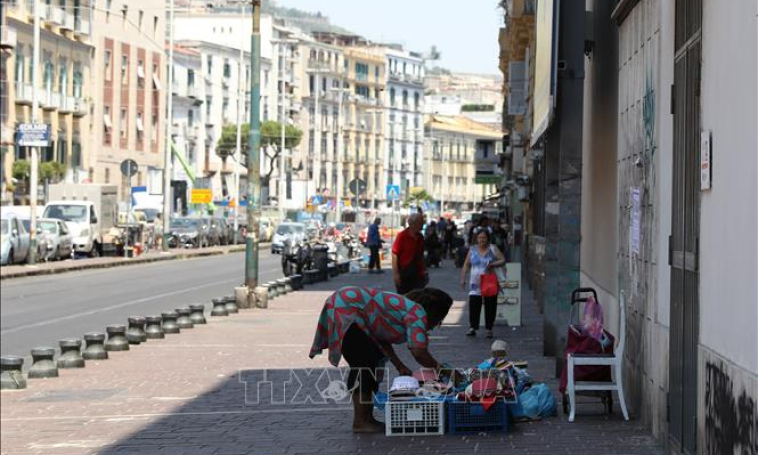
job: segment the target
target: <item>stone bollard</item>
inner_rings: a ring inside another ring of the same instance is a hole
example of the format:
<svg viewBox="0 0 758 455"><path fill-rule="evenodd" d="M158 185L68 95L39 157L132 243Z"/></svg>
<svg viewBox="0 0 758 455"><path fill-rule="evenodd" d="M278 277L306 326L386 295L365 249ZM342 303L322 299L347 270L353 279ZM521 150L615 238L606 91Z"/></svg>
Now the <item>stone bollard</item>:
<svg viewBox="0 0 758 455"><path fill-rule="evenodd" d="M319 282L320 274L319 270L315 269L310 269L312 270L308 270L304 271L304 284L315 284Z"/></svg>
<svg viewBox="0 0 758 455"><path fill-rule="evenodd" d="M293 291L297 291L302 289L303 287L303 276L301 275L295 274L297 275L292 275L290 278Z"/></svg>
<svg viewBox="0 0 758 455"><path fill-rule="evenodd" d="M31 350L32 360L32 364L28 372L28 378L32 379L47 378L53 378L58 377L58 368L54 361L55 352L55 348L47 347L39 347Z"/></svg>
<svg viewBox="0 0 758 455"><path fill-rule="evenodd" d="M162 318L159 316L146 316L146 328L145 330L147 339L161 339L165 338L165 333L162 327Z"/></svg>
<svg viewBox="0 0 758 455"><path fill-rule="evenodd" d="M190 318L191 310L187 307L181 307L183 308L178 308L174 311L178 314L177 325L182 329L191 329L194 325Z"/></svg>
<svg viewBox="0 0 758 455"><path fill-rule="evenodd" d="M278 295L278 287L277 287L275 282L269 282L264 285L268 287L268 299L270 300L275 299Z"/></svg>
<svg viewBox="0 0 758 455"><path fill-rule="evenodd" d="M287 284L287 279L285 278L281 278L276 280L278 288L280 295L285 295L292 289L288 289Z"/></svg>
<svg viewBox="0 0 758 455"><path fill-rule="evenodd" d="M291 277L286 277L288 278L284 278L285 289L285 293L288 293L293 292L292 281Z"/></svg>
<svg viewBox="0 0 758 455"><path fill-rule="evenodd" d="M163 325L163 329L165 334L176 334L181 332L180 328L178 324L177 325L178 314L174 312L163 312L162 315Z"/></svg>
<svg viewBox="0 0 758 455"><path fill-rule="evenodd" d="M250 298L247 286L234 287L236 302L238 309L249 309L253 307L253 303Z"/></svg>
<svg viewBox="0 0 758 455"><path fill-rule="evenodd" d="M24 360L22 357L16 356L2 356L0 359L0 390L16 390L25 389L27 385L26 380L22 372Z"/></svg>
<svg viewBox="0 0 758 455"><path fill-rule="evenodd" d="M254 291L256 300L256 308L266 309L268 306L268 286L264 285L256 287Z"/></svg>
<svg viewBox="0 0 758 455"><path fill-rule="evenodd" d="M127 351L130 349L128 341L126 337L126 326L118 324L116 325L110 325L105 328L108 335L108 339L105 343L105 351Z"/></svg>
<svg viewBox="0 0 758 455"><path fill-rule="evenodd" d="M201 304L195 304L189 306L190 312L190 321L195 325L202 324L206 324L206 320L204 316L204 312L205 306Z"/></svg>
<svg viewBox="0 0 758 455"><path fill-rule="evenodd" d="M226 309L226 303L223 299L213 298L212 301L213 307L211 312L211 316L228 316L228 312Z"/></svg>
<svg viewBox="0 0 758 455"><path fill-rule="evenodd" d="M328 272L329 276L333 278L338 276L339 275L339 271L337 265L335 264L329 264L328 268Z"/></svg>
<svg viewBox="0 0 758 455"><path fill-rule="evenodd" d="M61 369L85 368L85 361L81 354L82 339L65 339L59 341L61 353L57 361L57 367Z"/></svg>
<svg viewBox="0 0 758 455"><path fill-rule="evenodd" d="M108 352L104 349L105 334L101 333L89 333L84 335L86 346L81 356L86 360L103 360L108 359Z"/></svg>
<svg viewBox="0 0 758 455"><path fill-rule="evenodd" d="M228 314L235 314L239 313L238 307L236 301L236 297L234 296L226 296L221 298L224 300L225 304L225 310L226 308Z"/></svg>
<svg viewBox="0 0 758 455"><path fill-rule="evenodd" d="M147 336L144 330L146 322L146 318L139 316L133 316L128 318L128 329L126 335L127 340L131 344L137 345L143 342L147 342Z"/></svg>

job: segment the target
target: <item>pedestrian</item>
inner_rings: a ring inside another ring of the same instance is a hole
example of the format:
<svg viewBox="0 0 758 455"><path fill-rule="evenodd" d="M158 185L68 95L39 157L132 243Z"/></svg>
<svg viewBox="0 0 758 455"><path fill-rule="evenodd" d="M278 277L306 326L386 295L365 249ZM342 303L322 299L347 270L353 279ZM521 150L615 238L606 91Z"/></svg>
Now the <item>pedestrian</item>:
<svg viewBox="0 0 758 455"><path fill-rule="evenodd" d="M368 273L384 273L381 267L381 260L379 255L379 251L383 242L380 235L379 227L381 224L381 219L377 217L369 227L367 237L367 245L370 251L370 256L368 268Z"/></svg>
<svg viewBox="0 0 758 455"><path fill-rule="evenodd" d="M415 213L408 218L408 227L399 233L392 247L392 260L393 278L398 294L405 294L414 289L420 289L427 285L428 279L424 258L424 239L421 233L424 223L423 214Z"/></svg>
<svg viewBox="0 0 758 455"><path fill-rule="evenodd" d="M340 289L327 299L320 315L315 338L308 357L312 358L329 348L328 361L337 368L343 356L350 367L346 390L351 391L354 414L352 428L353 433L384 432L384 425L373 417L373 396L376 392L382 376L380 369L387 360L391 361L401 375L412 375L411 371L399 358L392 348L394 344L406 343L413 357L422 367L433 369L438 373L446 369L428 351L429 339L428 332L441 325L453 302L448 294L438 289L428 288L411 291L405 296L369 288L352 286Z"/></svg>
<svg viewBox="0 0 758 455"><path fill-rule="evenodd" d="M161 213L157 213L154 222L154 229L153 234L155 238L154 242L156 249L161 250L163 243L164 224Z"/></svg>
<svg viewBox="0 0 758 455"><path fill-rule="evenodd" d="M446 224L445 232L444 237L444 253L446 257L454 258L456 245L455 244L455 238L457 234L457 226L453 220L449 220Z"/></svg>
<svg viewBox="0 0 758 455"><path fill-rule="evenodd" d="M481 274L494 272L495 268L504 266L506 262L500 250L490 242L491 233L487 228L481 227L474 229L476 244L471 246L461 272L461 286L466 289L466 274L470 269L469 292L469 319L470 327L466 334L468 336L475 336L480 324L481 308L485 306L485 327L487 331L487 338L493 338L493 327L497 309L497 296L487 297L482 297L480 284Z"/></svg>
<svg viewBox="0 0 758 455"><path fill-rule="evenodd" d="M439 220L437 224L437 229L439 236L443 236L445 231L446 225L446 221L444 217L440 216Z"/></svg>
<svg viewBox="0 0 758 455"><path fill-rule="evenodd" d="M427 265L439 267L440 266L442 245L436 228L436 224L433 220L427 228L424 238L425 247L427 259L426 261Z"/></svg>

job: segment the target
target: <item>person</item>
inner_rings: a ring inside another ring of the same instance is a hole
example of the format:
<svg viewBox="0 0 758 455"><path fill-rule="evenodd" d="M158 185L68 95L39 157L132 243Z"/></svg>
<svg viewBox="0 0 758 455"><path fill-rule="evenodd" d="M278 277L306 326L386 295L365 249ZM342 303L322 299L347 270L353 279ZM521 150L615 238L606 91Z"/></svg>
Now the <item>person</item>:
<svg viewBox="0 0 758 455"><path fill-rule="evenodd" d="M427 228L425 238L424 240L427 257L427 264L431 266L432 265L439 267L441 256L441 249L442 245L439 239L436 223L432 221Z"/></svg>
<svg viewBox="0 0 758 455"><path fill-rule="evenodd" d="M493 327L497 309L497 296L489 297L481 297L480 280L482 273L494 272L494 268L504 266L506 262L498 248L490 243L490 231L486 228L480 227L473 230L476 244L471 247L462 268L461 275L461 285L465 290L466 284L466 274L470 269L469 292L469 319L470 327L466 334L470 336L475 336L480 324L481 308L485 306L485 325L487 332L487 338L493 338Z"/></svg>
<svg viewBox="0 0 758 455"><path fill-rule="evenodd" d="M308 357L313 358L328 348L329 363L337 367L342 356L350 367L346 389L351 391L354 413L352 429L354 433L383 432L384 428L373 416L373 395L378 389L378 383L381 377L380 368L388 358L401 375L412 375L411 370L402 362L393 349L394 344L406 343L413 357L422 367L432 369L439 373L447 369L429 353L429 332L441 324L453 303L452 298L445 292L432 288L413 290L405 296L363 287L350 286L340 289L327 299L320 315L314 341Z"/></svg>
<svg viewBox="0 0 758 455"><path fill-rule="evenodd" d="M421 233L424 223L423 214L415 213L408 218L408 227L399 233L392 247L392 262L393 278L398 294L405 294L411 290L423 288L428 280L424 258L424 239Z"/></svg>
<svg viewBox="0 0 758 455"><path fill-rule="evenodd" d="M444 255L447 257L454 258L456 246L455 245L455 238L457 234L457 226L453 220L449 220L446 224L445 232L444 237Z"/></svg>
<svg viewBox="0 0 758 455"><path fill-rule="evenodd" d="M154 222L154 230L153 234L155 237L154 243L156 249L160 250L162 249L163 241L164 224L163 221L162 216L159 212L155 217Z"/></svg>
<svg viewBox="0 0 758 455"><path fill-rule="evenodd" d="M444 217L440 216L437 226L438 234L443 236L446 228L446 221Z"/></svg>
<svg viewBox="0 0 758 455"><path fill-rule="evenodd" d="M381 218L376 218L373 223L369 226L367 237L367 245L370 251L370 256L368 268L368 273L384 273L381 267L381 260L379 256L379 251L383 242L380 235L379 228L381 222Z"/></svg>

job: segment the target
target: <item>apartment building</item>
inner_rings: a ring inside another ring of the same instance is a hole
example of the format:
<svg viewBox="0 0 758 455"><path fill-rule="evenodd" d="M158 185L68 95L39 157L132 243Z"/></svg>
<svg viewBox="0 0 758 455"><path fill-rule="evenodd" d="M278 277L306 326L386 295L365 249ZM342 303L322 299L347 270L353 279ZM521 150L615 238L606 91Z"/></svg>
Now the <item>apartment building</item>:
<svg viewBox="0 0 758 455"><path fill-rule="evenodd" d="M82 182L92 178L94 163L91 140L93 127L92 100L94 93L91 70L94 45L92 34L92 8L87 0L60 0L55 2L39 3L37 11L40 18L40 45L36 85L33 80L33 41L34 3L30 1L2 1L2 60L0 98L2 102L0 118L0 140L2 147L2 203L26 203L28 192L24 179L13 179L13 162L30 159L30 149L16 145L16 130L19 124L32 122L32 104L35 87L39 104L37 122L50 124L51 144L40 151L41 180Z"/></svg>
<svg viewBox="0 0 758 455"><path fill-rule="evenodd" d="M131 182L132 186L145 186L150 193L161 194L165 127L164 122L165 113L166 65L164 56L165 12L162 1L158 3L148 0L132 0L120 2L109 0L92 8L93 42L95 48L93 68L93 89L94 97L92 147L97 151L93 160L93 181L118 186L121 201L126 201L129 181L120 173L120 163L127 158L135 160L140 168Z"/></svg>

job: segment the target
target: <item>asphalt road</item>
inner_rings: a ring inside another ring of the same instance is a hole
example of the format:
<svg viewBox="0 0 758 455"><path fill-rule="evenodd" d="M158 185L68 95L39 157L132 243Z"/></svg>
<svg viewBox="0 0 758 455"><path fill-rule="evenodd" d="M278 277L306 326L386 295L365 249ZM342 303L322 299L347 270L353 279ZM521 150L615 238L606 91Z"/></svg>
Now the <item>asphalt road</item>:
<svg viewBox="0 0 758 455"><path fill-rule="evenodd" d="M243 283L245 253L232 253L226 255L186 260L179 260L105 269L82 271L9 280L0 283L0 351L2 355L14 355L29 356L30 349L40 346L58 347L58 340L68 337L82 338L86 332L105 332L105 326L112 324L127 324L127 317L137 315L148 316L196 303L204 303L209 312L212 298L232 294L234 287ZM262 250L260 254L259 271L260 282L265 282L282 277L279 255L271 255L270 250Z"/></svg>

